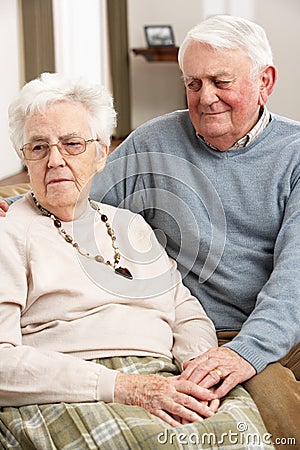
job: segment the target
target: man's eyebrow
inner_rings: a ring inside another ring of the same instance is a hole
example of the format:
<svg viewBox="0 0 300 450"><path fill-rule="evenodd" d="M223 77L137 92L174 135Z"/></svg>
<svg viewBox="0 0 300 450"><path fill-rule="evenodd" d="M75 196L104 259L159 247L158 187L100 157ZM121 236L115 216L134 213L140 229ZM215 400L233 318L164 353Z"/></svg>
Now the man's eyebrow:
<svg viewBox="0 0 300 450"><path fill-rule="evenodd" d="M217 72L211 76L218 77L230 77L230 78L232 77L232 73L231 73L227 71L219 71L221 72Z"/></svg>
<svg viewBox="0 0 300 450"><path fill-rule="evenodd" d="M205 78L217 78L221 77L232 78L233 76L230 72L226 71L220 71L210 74L206 74ZM202 80L196 76L190 75L183 75L183 77L182 77L184 81L189 81L196 80L194 81L200 80L198 81Z"/></svg>
<svg viewBox="0 0 300 450"><path fill-rule="evenodd" d="M183 75L182 78L184 82L189 81L197 80L200 81L200 79L194 76L187 75Z"/></svg>

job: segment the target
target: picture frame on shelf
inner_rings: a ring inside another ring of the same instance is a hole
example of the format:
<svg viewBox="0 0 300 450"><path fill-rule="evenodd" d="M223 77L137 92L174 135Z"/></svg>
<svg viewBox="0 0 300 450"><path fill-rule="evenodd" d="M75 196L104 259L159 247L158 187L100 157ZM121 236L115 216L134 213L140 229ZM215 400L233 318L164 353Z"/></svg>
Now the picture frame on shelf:
<svg viewBox="0 0 300 450"><path fill-rule="evenodd" d="M148 47L166 47L175 46L174 33L171 25L148 25L144 27L146 40Z"/></svg>

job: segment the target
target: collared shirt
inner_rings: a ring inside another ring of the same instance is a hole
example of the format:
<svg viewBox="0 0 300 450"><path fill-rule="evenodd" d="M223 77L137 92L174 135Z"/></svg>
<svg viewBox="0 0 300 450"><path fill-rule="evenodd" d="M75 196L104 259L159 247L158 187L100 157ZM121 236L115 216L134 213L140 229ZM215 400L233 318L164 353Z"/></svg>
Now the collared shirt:
<svg viewBox="0 0 300 450"><path fill-rule="evenodd" d="M262 133L269 123L271 118L269 112L264 105L262 108L260 117L258 121L250 131L243 137L238 140L229 150L245 147L251 143ZM205 144L215 150L219 150L218 148L212 145L204 139L201 135L197 133L198 138L202 140Z"/></svg>

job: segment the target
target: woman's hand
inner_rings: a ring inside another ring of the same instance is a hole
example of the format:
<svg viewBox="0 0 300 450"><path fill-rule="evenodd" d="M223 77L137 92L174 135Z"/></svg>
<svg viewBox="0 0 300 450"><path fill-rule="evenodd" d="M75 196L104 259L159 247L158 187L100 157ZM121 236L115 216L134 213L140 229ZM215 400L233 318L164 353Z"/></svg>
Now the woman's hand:
<svg viewBox="0 0 300 450"><path fill-rule="evenodd" d="M9 207L7 203L6 204L5 200L0 198L0 217L5 217Z"/></svg>
<svg viewBox="0 0 300 450"><path fill-rule="evenodd" d="M207 402L202 401L203 404L209 405L210 409L215 413L216 413L220 405L220 400L221 399L217 398L210 401L211 402L205 401ZM177 419L181 424L185 424L190 423L187 421L176 417L176 421ZM212 389L209 389L213 392L214 391L213 387Z"/></svg>
<svg viewBox="0 0 300 450"><path fill-rule="evenodd" d="M184 370L179 378L191 381L202 387L209 388L213 386L218 385L215 391L219 399L223 397L238 384L243 382L253 377L256 373L254 367L237 353L226 347L219 347L217 348L211 349L194 359L184 363Z"/></svg>
<svg viewBox="0 0 300 450"><path fill-rule="evenodd" d="M116 376L114 401L129 405L134 405L142 407L174 427L181 425L181 423L188 423L202 420L213 415L218 406L218 401L213 403L216 396L213 392L205 388L201 387L190 381L181 379L178 377L165 377L157 375L125 374L121 373Z"/></svg>

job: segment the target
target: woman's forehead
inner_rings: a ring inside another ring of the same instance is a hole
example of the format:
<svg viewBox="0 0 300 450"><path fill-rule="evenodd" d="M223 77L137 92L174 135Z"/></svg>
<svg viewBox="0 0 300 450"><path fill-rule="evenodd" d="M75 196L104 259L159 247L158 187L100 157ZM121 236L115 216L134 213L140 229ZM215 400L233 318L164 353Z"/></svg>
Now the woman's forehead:
<svg viewBox="0 0 300 450"><path fill-rule="evenodd" d="M60 102L58 103L50 104L43 110L36 110L27 117L25 121L25 134L31 138L38 135L41 139L52 135L53 134L61 138L67 135L80 135L83 133L90 131L89 116L87 112L82 105L69 102Z"/></svg>

